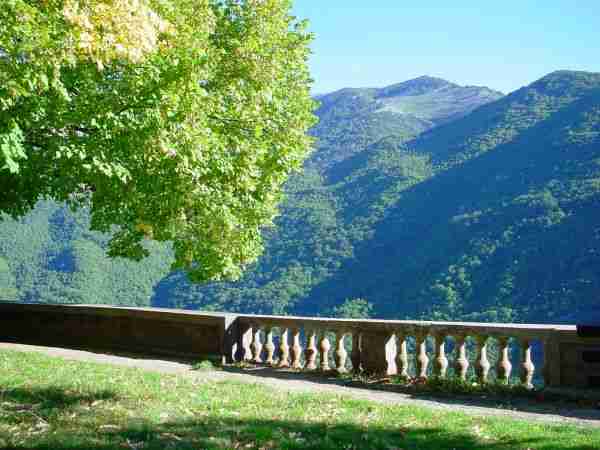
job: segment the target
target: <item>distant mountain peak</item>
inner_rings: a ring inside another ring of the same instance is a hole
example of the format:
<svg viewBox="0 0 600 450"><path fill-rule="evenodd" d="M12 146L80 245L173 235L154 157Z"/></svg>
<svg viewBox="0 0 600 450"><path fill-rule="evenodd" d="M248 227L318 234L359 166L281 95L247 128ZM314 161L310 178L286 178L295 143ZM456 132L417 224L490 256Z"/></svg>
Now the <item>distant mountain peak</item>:
<svg viewBox="0 0 600 450"><path fill-rule="evenodd" d="M398 96L421 95L429 93L443 88L459 86L446 80L425 75L419 77L387 86L378 90L378 97Z"/></svg>
<svg viewBox="0 0 600 450"><path fill-rule="evenodd" d="M310 162L321 168L331 167L356 152L364 150L372 143L383 137L391 135L402 140L411 139L417 135L433 127L455 120L468 114L476 108L501 98L503 94L485 87L469 86L464 87L440 78L425 75L413 79L381 88L346 88L316 97L321 104L316 112L321 121L311 130L312 135L318 138L319 148L312 156Z"/></svg>

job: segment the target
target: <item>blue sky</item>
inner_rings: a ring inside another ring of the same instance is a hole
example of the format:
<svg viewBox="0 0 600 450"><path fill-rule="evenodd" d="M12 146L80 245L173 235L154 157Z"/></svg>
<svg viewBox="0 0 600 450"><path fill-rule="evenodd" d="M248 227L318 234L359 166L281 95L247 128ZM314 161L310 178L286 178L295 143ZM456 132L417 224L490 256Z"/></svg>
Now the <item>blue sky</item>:
<svg viewBox="0 0 600 450"><path fill-rule="evenodd" d="M532 82L550 72L560 69L583 70L600 72L600 0L491 0L417 1L395 0L295 0L293 12L297 17L310 19L310 30L316 35L311 62L315 93L324 93L344 87L382 86L424 75L438 76L461 84L484 85L507 93Z"/></svg>

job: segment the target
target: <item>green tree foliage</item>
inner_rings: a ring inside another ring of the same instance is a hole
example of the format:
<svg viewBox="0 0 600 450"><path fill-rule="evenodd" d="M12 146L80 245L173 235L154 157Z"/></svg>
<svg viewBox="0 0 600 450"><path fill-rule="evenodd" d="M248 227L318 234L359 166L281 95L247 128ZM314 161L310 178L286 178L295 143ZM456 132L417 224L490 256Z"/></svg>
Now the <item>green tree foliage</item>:
<svg viewBox="0 0 600 450"><path fill-rule="evenodd" d="M6 0L0 10L0 211L18 218L33 208L40 197L51 198L78 207L89 207L91 229L112 234L107 248L110 255L140 259L149 254L144 238L172 242L175 268L185 270L195 282L239 277L243 268L257 259L261 249L261 228L270 224L276 213L283 183L292 171L300 169L311 143L306 131L314 122L307 61L309 37L304 24L291 17L289 0L47 0ZM83 253L95 251L82 245Z"/></svg>

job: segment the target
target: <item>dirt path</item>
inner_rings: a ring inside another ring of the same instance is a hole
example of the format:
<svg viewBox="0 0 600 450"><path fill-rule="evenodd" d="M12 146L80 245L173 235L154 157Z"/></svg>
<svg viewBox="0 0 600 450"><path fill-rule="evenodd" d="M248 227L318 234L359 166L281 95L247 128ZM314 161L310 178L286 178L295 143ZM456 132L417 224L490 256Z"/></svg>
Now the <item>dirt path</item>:
<svg viewBox="0 0 600 450"><path fill-rule="evenodd" d="M295 392L324 392L387 404L414 405L449 411L458 411L473 415L486 416L501 416L534 421L600 426L600 409L577 408L563 403L534 403L526 399L498 405L498 400L484 399L427 397L420 395L416 397L410 394L400 393L346 385L342 380L312 376L296 372L277 370L267 368L245 369L227 368L223 370L205 371L194 371L190 365L181 362L135 356L123 356L85 351L17 344L0 343L0 349L20 351L34 351L71 360L102 363L186 376L192 376L205 381L215 381L234 380L243 382L264 384L277 389Z"/></svg>

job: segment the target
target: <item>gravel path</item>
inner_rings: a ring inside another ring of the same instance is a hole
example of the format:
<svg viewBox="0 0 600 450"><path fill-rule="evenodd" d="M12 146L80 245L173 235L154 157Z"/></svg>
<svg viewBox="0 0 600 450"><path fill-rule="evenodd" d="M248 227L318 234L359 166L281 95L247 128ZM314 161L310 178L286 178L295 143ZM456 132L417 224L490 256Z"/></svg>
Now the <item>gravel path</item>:
<svg viewBox="0 0 600 450"><path fill-rule="evenodd" d="M162 359L154 359L138 356L125 356L68 349L4 343L0 343L0 349L41 352L47 355L72 360L110 364L164 373L184 375L207 381L217 381L234 380L242 382L263 384L277 389L295 392L324 392L387 404L414 405L449 411L460 411L471 415L486 416L500 416L535 421L600 426L600 409L577 408L563 403L536 403L526 399L514 401L509 404L498 404L498 400L459 398L455 399L420 396L416 397L410 394L344 385L343 381L304 374L267 368L246 369L228 368L211 371L193 371L190 364Z"/></svg>

